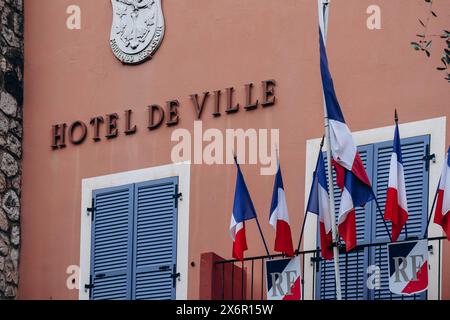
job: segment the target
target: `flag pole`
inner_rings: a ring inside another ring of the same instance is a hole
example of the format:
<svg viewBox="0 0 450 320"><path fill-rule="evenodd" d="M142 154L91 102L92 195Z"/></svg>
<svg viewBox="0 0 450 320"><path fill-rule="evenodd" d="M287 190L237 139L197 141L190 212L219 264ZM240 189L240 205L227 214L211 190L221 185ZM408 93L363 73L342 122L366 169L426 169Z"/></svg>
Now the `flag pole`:
<svg viewBox="0 0 450 320"><path fill-rule="evenodd" d="M392 237L386 222L385 220L379 204L374 190L373 191L373 187L372 189L372 193L374 197L374 200L376 204L377 209L379 209L376 211L380 214L381 220L382 220L385 227L387 233L391 242L392 242Z"/></svg>
<svg viewBox="0 0 450 320"><path fill-rule="evenodd" d="M272 255L271 257L269 250L262 232L262 229L261 229L259 221L257 215L255 219L260 233L267 255L270 259L272 259Z"/></svg>
<svg viewBox="0 0 450 320"><path fill-rule="evenodd" d="M301 244L304 232L306 221L308 214L308 208L310 203L310 198L309 196L307 205L305 206L305 210L303 222L299 240L297 250L298 253L300 250ZM322 150L324 143L325 136L323 136L321 141L320 148L318 155L318 158L316 162L316 166L315 170L313 174L313 183L317 172L317 166L318 160L322 151Z"/></svg>
<svg viewBox="0 0 450 320"><path fill-rule="evenodd" d="M398 119L399 121L398 116L397 109L395 109L395 113L394 118L396 126L397 128L398 124ZM409 239L408 238L408 234L407 222L407 220L405 223L405 240Z"/></svg>
<svg viewBox="0 0 450 320"><path fill-rule="evenodd" d="M428 237L428 230L430 222L432 217L436 202L438 194L440 181L439 180L438 185L437 190L436 190L434 198L431 209L430 213L427 220L427 223L424 235L423 237L425 238Z"/></svg>
<svg viewBox="0 0 450 320"><path fill-rule="evenodd" d="M331 144L329 122L326 105L325 96L323 96L325 137L327 144L326 153L327 151L327 165L329 197L329 206L331 214L332 224L333 249L336 287L336 300L342 300L341 286L339 264L339 246L338 248L339 236L337 230L336 221L334 199L334 192L331 159ZM327 33L328 11L330 0L318 0L319 12L319 21L324 43L326 46Z"/></svg>
<svg viewBox="0 0 450 320"><path fill-rule="evenodd" d="M255 211L255 218L260 234L266 251L267 255L271 260L272 258L269 251L263 234L260 225L257 215ZM238 164L237 157L236 153L233 151L235 163Z"/></svg>

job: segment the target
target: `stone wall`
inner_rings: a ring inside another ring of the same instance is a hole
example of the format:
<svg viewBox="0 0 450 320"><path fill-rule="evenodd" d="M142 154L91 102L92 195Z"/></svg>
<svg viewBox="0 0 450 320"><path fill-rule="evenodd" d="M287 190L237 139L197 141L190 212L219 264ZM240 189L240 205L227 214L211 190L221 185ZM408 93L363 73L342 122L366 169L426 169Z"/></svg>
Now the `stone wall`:
<svg viewBox="0 0 450 320"><path fill-rule="evenodd" d="M0 0L0 299L13 299L17 298L18 280L18 272L20 241L20 206L21 184L22 134L23 79L23 0Z"/></svg>

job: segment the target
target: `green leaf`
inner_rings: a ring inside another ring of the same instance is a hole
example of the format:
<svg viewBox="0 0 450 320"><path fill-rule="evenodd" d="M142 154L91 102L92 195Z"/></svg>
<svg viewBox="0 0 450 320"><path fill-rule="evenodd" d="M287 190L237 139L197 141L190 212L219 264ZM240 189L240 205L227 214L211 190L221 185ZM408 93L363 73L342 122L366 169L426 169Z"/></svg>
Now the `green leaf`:
<svg viewBox="0 0 450 320"><path fill-rule="evenodd" d="M416 36L421 38L425 38L425 35L421 34L417 34Z"/></svg>
<svg viewBox="0 0 450 320"><path fill-rule="evenodd" d="M427 49L431 48L432 42L432 40L431 40L426 44L425 49Z"/></svg>
<svg viewBox="0 0 450 320"><path fill-rule="evenodd" d="M425 52L428 58L429 57L431 56L431 55L429 51L427 50L425 50Z"/></svg>
<svg viewBox="0 0 450 320"><path fill-rule="evenodd" d="M410 43L412 47L416 50L421 50L422 48L419 44L415 42L412 42Z"/></svg>
<svg viewBox="0 0 450 320"><path fill-rule="evenodd" d="M425 26L425 25L422 21L421 19L418 19L420 23L424 28Z"/></svg>

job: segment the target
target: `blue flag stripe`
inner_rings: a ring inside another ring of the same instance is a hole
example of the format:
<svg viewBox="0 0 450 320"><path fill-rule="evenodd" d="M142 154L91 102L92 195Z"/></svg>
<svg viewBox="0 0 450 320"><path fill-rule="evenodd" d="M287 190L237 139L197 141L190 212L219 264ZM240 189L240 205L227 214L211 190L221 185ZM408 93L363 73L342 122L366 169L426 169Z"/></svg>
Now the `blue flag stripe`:
<svg viewBox="0 0 450 320"><path fill-rule="evenodd" d="M400 137L398 125L396 124L395 128L394 141L393 146L393 150L397 155L397 161L402 164L403 164L403 160L401 148Z"/></svg>
<svg viewBox="0 0 450 320"><path fill-rule="evenodd" d="M322 34L319 27L320 45L320 65L322 80L323 88L325 99L328 117L329 118L340 122L345 123L344 117L341 110L335 91L333 82L329 68L327 56Z"/></svg>
<svg viewBox="0 0 450 320"><path fill-rule="evenodd" d="M256 212L248 190L243 177L239 164L236 163L237 169L238 169L237 174L236 186L235 193L233 209L233 215L236 222L237 223L256 218Z"/></svg>
<svg viewBox="0 0 450 320"><path fill-rule="evenodd" d="M275 178L275 179L272 197L271 207L269 215L269 219L272 214L277 207L278 205L278 189L280 189L280 188L284 190L284 188L281 171L281 167L279 165L278 168Z"/></svg>

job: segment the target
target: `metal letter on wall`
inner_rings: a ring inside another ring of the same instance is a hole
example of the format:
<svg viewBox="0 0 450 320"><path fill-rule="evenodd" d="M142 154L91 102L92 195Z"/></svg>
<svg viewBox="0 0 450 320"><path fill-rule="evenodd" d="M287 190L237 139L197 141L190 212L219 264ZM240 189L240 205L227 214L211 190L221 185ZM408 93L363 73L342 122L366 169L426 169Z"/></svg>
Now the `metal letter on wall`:
<svg viewBox="0 0 450 320"><path fill-rule="evenodd" d="M118 59L124 63L129 64L137 64L151 58L162 42L164 35L164 20L161 3L161 0L112 0L113 16L110 43L113 52Z"/></svg>

